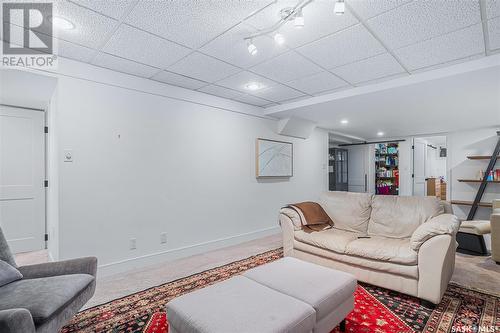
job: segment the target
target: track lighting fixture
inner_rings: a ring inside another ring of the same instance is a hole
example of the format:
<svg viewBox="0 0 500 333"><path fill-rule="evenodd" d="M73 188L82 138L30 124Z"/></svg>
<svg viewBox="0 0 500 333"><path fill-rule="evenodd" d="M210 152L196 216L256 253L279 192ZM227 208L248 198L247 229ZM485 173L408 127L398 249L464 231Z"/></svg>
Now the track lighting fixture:
<svg viewBox="0 0 500 333"><path fill-rule="evenodd" d="M302 13L302 9L299 9L295 15L294 22L294 23L295 28L303 28L305 23L303 14Z"/></svg>
<svg viewBox="0 0 500 333"><path fill-rule="evenodd" d="M275 42L279 45L283 45L285 41L285 39L283 35L281 33L277 32L274 36L274 38Z"/></svg>
<svg viewBox="0 0 500 333"><path fill-rule="evenodd" d="M258 49L257 48L253 42L252 40L248 40L247 45L248 52L252 55L252 56L257 54L258 53Z"/></svg>
<svg viewBox="0 0 500 333"><path fill-rule="evenodd" d="M285 44L285 37L280 32L285 24L293 21L294 27L299 29L304 27L305 23L303 12L304 8L316 0L296 0L299 2L294 6L284 7L279 12L279 20L272 25L266 28L260 29L254 33L247 36L244 39L247 43L248 52L252 55L256 55L258 51L257 48L253 42L254 39L264 36L272 36L276 44L281 45ZM345 3L346 0L330 0L334 5L334 13L337 15L344 15L346 6Z"/></svg>
<svg viewBox="0 0 500 333"><path fill-rule="evenodd" d="M334 11L336 15L343 15L345 12L345 4L344 0L336 0L334 8Z"/></svg>

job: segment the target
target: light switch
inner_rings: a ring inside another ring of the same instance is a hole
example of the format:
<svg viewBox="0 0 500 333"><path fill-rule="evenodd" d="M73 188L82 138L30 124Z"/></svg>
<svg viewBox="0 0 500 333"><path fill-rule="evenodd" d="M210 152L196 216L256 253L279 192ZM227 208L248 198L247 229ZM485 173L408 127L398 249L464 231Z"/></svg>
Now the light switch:
<svg viewBox="0 0 500 333"><path fill-rule="evenodd" d="M64 151L64 162L73 162L74 158L73 153L71 149L67 149L65 150Z"/></svg>

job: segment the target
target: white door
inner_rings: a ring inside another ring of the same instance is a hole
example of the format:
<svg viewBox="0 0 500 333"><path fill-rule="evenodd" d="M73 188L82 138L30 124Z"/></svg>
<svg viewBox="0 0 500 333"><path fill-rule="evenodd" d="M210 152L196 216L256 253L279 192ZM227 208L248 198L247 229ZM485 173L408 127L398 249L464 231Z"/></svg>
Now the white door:
<svg viewBox="0 0 500 333"><path fill-rule="evenodd" d="M45 247L44 235L45 231L45 198L44 177L45 173L44 162L45 145L44 140L44 112L19 108L0 106L0 225L11 248L14 253L39 250Z"/></svg>
<svg viewBox="0 0 500 333"><path fill-rule="evenodd" d="M413 161L413 196L426 196L426 177L425 173L426 157L426 151L427 149L425 140L414 138Z"/></svg>
<svg viewBox="0 0 500 333"><path fill-rule="evenodd" d="M361 145L359 146L352 146L348 148L348 192L368 192L368 169L367 165L368 157L368 145Z"/></svg>

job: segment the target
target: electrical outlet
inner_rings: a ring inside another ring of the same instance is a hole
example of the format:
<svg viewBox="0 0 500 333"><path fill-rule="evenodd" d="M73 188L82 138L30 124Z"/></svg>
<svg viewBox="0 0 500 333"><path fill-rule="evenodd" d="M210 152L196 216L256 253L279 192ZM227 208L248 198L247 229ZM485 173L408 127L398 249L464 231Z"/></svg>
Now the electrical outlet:
<svg viewBox="0 0 500 333"><path fill-rule="evenodd" d="M130 250L132 250L136 249L136 238L131 238L129 241L129 246Z"/></svg>
<svg viewBox="0 0 500 333"><path fill-rule="evenodd" d="M164 232L160 234L160 240L161 244L165 244L167 241L167 234Z"/></svg>

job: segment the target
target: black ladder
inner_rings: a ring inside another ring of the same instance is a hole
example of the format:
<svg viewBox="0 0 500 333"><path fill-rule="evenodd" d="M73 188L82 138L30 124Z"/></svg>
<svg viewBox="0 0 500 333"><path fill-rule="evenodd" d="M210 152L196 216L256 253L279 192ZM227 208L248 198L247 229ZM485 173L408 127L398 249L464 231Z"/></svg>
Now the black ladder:
<svg viewBox="0 0 500 333"><path fill-rule="evenodd" d="M500 151L500 131L497 131L498 140L494 151L492 155L480 185L478 191L472 204L471 208L467 217L468 222L469 221L473 220L483 195L488 183L488 178L490 174L494 167L499 155Z"/></svg>

